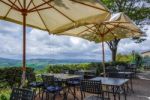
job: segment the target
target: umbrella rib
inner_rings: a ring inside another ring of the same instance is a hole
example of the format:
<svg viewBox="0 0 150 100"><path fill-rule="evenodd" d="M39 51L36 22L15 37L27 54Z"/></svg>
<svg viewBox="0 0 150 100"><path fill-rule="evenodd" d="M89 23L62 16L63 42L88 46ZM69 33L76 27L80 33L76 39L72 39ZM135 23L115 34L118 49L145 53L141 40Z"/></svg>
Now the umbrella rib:
<svg viewBox="0 0 150 100"><path fill-rule="evenodd" d="M71 21L75 23L75 21L66 15L56 8L50 4L48 2L48 5L54 9L62 15ZM42 1L46 2L44 0Z"/></svg>
<svg viewBox="0 0 150 100"><path fill-rule="evenodd" d="M10 4L5 2L6 1L1 0L0 1L8 6L13 8L14 9L18 11L19 11L21 10L15 7L11 7L13 6L11 5Z"/></svg>
<svg viewBox="0 0 150 100"><path fill-rule="evenodd" d="M117 38L113 32L111 30L110 33L115 37L113 38ZM109 31L109 29L105 24L105 26Z"/></svg>
<svg viewBox="0 0 150 100"><path fill-rule="evenodd" d="M119 22L115 21L117 22L104 22L109 24L114 23L131 23L129 22Z"/></svg>
<svg viewBox="0 0 150 100"><path fill-rule="evenodd" d="M118 25L117 25L110 29L107 29L109 30L105 32L104 35L108 34L110 32L119 26L119 22ZM106 28L106 25L105 26Z"/></svg>
<svg viewBox="0 0 150 100"><path fill-rule="evenodd" d="M20 0L18 0L18 2L21 7L22 9L23 7L21 4Z"/></svg>
<svg viewBox="0 0 150 100"><path fill-rule="evenodd" d="M84 30L79 33L76 34L79 35L83 33L84 32L88 31L90 29L88 28ZM94 27L93 25L91 28Z"/></svg>
<svg viewBox="0 0 150 100"><path fill-rule="evenodd" d="M111 31L109 31L113 34L114 38L117 38L113 32ZM109 29L106 25L105 27L109 30ZM131 32L131 33L133 36L135 35ZM118 26L122 28L124 27ZM118 25L119 25L119 24L118 23ZM117 25L116 24L116 26L117 26Z"/></svg>
<svg viewBox="0 0 150 100"><path fill-rule="evenodd" d="M99 29L102 24L101 22L100 24L96 24L94 25L99 33L101 34L101 33L100 29ZM98 27L98 28L97 29L97 27Z"/></svg>
<svg viewBox="0 0 150 100"><path fill-rule="evenodd" d="M13 8L13 4L10 9L8 11L4 17L4 20L6 18L12 9ZM16 1L18 0L15 0L14 4Z"/></svg>
<svg viewBox="0 0 150 100"><path fill-rule="evenodd" d="M43 23L47 31L50 33L50 31L47 26L43 19L38 10L37 11L37 12ZM33 7L34 6L36 5L34 4L32 0Z"/></svg>
<svg viewBox="0 0 150 100"><path fill-rule="evenodd" d="M85 25L85 27L89 29L94 32L96 30L91 29L94 27L89 27Z"/></svg>
<svg viewBox="0 0 150 100"><path fill-rule="evenodd" d="M50 2L54 1L55 0L51 0L47 1L44 1L44 3L38 5L33 7L34 8L32 8L28 10L29 12L38 8L49 3Z"/></svg>
<svg viewBox="0 0 150 100"><path fill-rule="evenodd" d="M33 0L30 0L29 4L27 6L27 10L29 8Z"/></svg>
<svg viewBox="0 0 150 100"><path fill-rule="evenodd" d="M126 27L124 27L120 25L119 27L130 30L131 31L141 33L138 31L136 31ZM117 25L109 24L115 26Z"/></svg>
<svg viewBox="0 0 150 100"><path fill-rule="evenodd" d="M28 11L29 13L37 11L39 11L52 8L53 7L46 7L44 8L37 9L30 11Z"/></svg>
<svg viewBox="0 0 150 100"><path fill-rule="evenodd" d="M12 5L13 6L14 6L18 9L20 9L17 5L10 0L8 0Z"/></svg>
<svg viewBox="0 0 150 100"><path fill-rule="evenodd" d="M74 0L69 0L72 1L76 3L77 3L90 7L100 10L102 10L106 12L108 12L110 11L97 7L87 4L85 4L85 3Z"/></svg>

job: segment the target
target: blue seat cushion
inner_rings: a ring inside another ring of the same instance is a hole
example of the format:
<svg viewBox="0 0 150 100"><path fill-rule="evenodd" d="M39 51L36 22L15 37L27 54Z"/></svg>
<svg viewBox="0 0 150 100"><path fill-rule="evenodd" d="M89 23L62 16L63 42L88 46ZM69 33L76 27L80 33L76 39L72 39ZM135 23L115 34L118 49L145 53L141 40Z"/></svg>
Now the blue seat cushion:
<svg viewBox="0 0 150 100"><path fill-rule="evenodd" d="M76 80L71 80L67 82L69 85L80 85L80 81Z"/></svg>
<svg viewBox="0 0 150 100"><path fill-rule="evenodd" d="M33 82L29 83L29 86L34 87L39 87L43 86L43 83L41 82Z"/></svg>
<svg viewBox="0 0 150 100"><path fill-rule="evenodd" d="M63 88L59 86L49 86L46 88L46 92L53 92L51 93L57 92L62 90Z"/></svg>

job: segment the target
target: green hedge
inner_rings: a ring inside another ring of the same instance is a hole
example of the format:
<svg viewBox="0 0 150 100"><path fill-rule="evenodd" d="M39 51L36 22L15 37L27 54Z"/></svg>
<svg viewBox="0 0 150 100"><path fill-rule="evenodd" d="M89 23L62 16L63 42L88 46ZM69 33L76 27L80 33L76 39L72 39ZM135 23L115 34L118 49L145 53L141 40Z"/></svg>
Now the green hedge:
<svg viewBox="0 0 150 100"><path fill-rule="evenodd" d="M91 65L90 67L90 64L86 63L82 64L65 64L53 65L49 65L45 68L47 68L47 72L59 73L63 70L77 70L86 69L90 69Z"/></svg>
<svg viewBox="0 0 150 100"><path fill-rule="evenodd" d="M47 72L59 73L63 71L64 70L81 70L92 69L96 69L96 74L98 75L103 72L103 70L102 63L84 63L80 64L63 64L57 65L59 64L55 65L49 65L46 67L47 69L46 68ZM127 63L125 62L119 62L111 63L113 62L109 62L105 63L106 68L108 66L114 66L115 67L117 65L125 65L126 67Z"/></svg>
<svg viewBox="0 0 150 100"><path fill-rule="evenodd" d="M1 84L0 85L4 85L4 83L7 83L8 86L13 87L14 85L18 85L16 86L20 85L22 72L22 68L20 67L8 67L10 68L6 67L8 68L0 68L0 78ZM26 73L27 74L31 73L35 70L32 68L27 68Z"/></svg>

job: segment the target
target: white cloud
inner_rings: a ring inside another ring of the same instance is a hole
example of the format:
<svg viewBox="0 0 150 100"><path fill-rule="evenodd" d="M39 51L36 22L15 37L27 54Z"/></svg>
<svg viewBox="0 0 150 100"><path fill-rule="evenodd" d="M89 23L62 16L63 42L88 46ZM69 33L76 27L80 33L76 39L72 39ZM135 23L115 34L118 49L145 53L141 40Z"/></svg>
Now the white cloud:
<svg viewBox="0 0 150 100"><path fill-rule="evenodd" d="M141 52L145 51L150 50L150 43L149 45L150 41L150 26L144 26L148 29L144 31L146 32L145 33L147 34L146 40L141 43L134 43L136 42L130 39L122 39L119 45L118 52L123 53L127 53L125 54L133 52L131 51L133 50L140 53Z"/></svg>
<svg viewBox="0 0 150 100"><path fill-rule="evenodd" d="M95 44L94 42L90 42L86 40L79 38L75 37L63 36L49 35L47 32L39 30L27 28L27 57L30 58L48 58L65 59L69 59L73 58L80 59L96 59L101 60L102 56L101 48L101 44ZM22 56L22 27L19 25L14 24L2 21L0 21L0 57L19 58L23 57ZM150 44L149 46L150 40L150 26L147 26L148 28L147 32L146 30L147 36L148 34L147 40L140 44L137 44L132 41L133 40L127 39L121 40L120 44L119 45L118 52L123 53L129 53L133 50L140 52L142 51L149 50L150 50ZM106 59L109 60L111 59L111 53L108 46L105 43L105 47Z"/></svg>

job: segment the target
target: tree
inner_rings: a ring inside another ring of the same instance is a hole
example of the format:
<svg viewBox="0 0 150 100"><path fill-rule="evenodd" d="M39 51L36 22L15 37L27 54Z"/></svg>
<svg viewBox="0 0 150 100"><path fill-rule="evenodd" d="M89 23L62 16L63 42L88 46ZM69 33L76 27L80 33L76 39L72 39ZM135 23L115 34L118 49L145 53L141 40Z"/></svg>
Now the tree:
<svg viewBox="0 0 150 100"><path fill-rule="evenodd" d="M119 53L118 53L116 57L116 61L121 62L132 62L133 58L133 55L131 54L127 54L127 55Z"/></svg>
<svg viewBox="0 0 150 100"><path fill-rule="evenodd" d="M123 12L127 15L138 25L142 28L144 24L145 25L149 23L149 21L148 19L150 19L150 8L146 5L149 5L150 3L150 1L148 0L101 0L101 2L102 2L113 12ZM121 39L114 39L113 41L107 42L106 42L108 45L112 53L112 61L114 62L116 61L116 57L118 45ZM132 40L136 40L136 43L139 43L145 40L144 38L135 38Z"/></svg>

